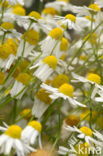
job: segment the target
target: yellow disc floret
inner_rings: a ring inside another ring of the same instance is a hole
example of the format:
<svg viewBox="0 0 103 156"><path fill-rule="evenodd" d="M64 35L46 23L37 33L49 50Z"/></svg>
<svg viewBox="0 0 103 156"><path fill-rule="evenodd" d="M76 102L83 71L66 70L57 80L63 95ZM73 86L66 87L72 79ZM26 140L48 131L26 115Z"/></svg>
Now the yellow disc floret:
<svg viewBox="0 0 103 156"><path fill-rule="evenodd" d="M86 127L81 127L80 130L81 132L88 136L92 136L93 132L90 128Z"/></svg>
<svg viewBox="0 0 103 156"><path fill-rule="evenodd" d="M64 84L59 87L59 91L64 94L68 96L73 96L74 89L72 85L66 83Z"/></svg>
<svg viewBox="0 0 103 156"><path fill-rule="evenodd" d="M57 10L53 9L55 8L47 7L49 8L45 8L42 12L42 13L47 14L53 15L53 16L57 14L58 14Z"/></svg>
<svg viewBox="0 0 103 156"><path fill-rule="evenodd" d="M40 132L42 130L42 126L40 122L34 120L28 123L28 125L32 127L36 130Z"/></svg>
<svg viewBox="0 0 103 156"><path fill-rule="evenodd" d="M54 69L56 68L58 60L57 59L55 56L48 56L44 58L43 61L44 63L48 64L48 66Z"/></svg>
<svg viewBox="0 0 103 156"><path fill-rule="evenodd" d="M16 139L20 139L21 137L22 128L16 125L13 125L9 127L5 132L5 134L11 137Z"/></svg>
<svg viewBox="0 0 103 156"><path fill-rule="evenodd" d="M36 12L37 11L34 11L30 12L28 16L30 16L36 19L41 19L41 17L40 13Z"/></svg>
<svg viewBox="0 0 103 156"><path fill-rule="evenodd" d="M28 85L31 81L32 80L32 76L28 75L30 74L24 73L20 73L16 78L16 80L24 84L24 85Z"/></svg>
<svg viewBox="0 0 103 156"><path fill-rule="evenodd" d="M76 22L76 17L75 16L71 14L68 14L64 17L67 19L71 20L72 22Z"/></svg>
<svg viewBox="0 0 103 156"><path fill-rule="evenodd" d="M67 51L69 46L69 43L67 39L63 37L60 44L60 50L63 51Z"/></svg>
<svg viewBox="0 0 103 156"><path fill-rule="evenodd" d="M18 6L18 5L13 8L13 13L20 16L25 16L26 14L26 13L25 9L21 6Z"/></svg>
<svg viewBox="0 0 103 156"><path fill-rule="evenodd" d="M61 39L61 38L63 35L63 30L62 29L57 27L57 28L52 29L49 33L48 35L52 37L53 39L57 40Z"/></svg>
<svg viewBox="0 0 103 156"><path fill-rule="evenodd" d="M99 84L101 83L101 78L98 74L90 73L87 75L87 79L96 83Z"/></svg>
<svg viewBox="0 0 103 156"><path fill-rule="evenodd" d="M99 12L101 10L98 4L91 4L90 3L89 8L93 10L91 11Z"/></svg>
<svg viewBox="0 0 103 156"><path fill-rule="evenodd" d="M41 89L37 92L36 96L38 99L46 104L50 104L52 101L52 99L48 96L51 95L47 92L45 91L47 90Z"/></svg>
<svg viewBox="0 0 103 156"><path fill-rule="evenodd" d="M14 25L12 23L8 22L5 22L1 24L1 27L7 30L10 30L14 28Z"/></svg>
<svg viewBox="0 0 103 156"><path fill-rule="evenodd" d="M69 80L68 76L64 74L59 74L61 75L57 75L52 81L52 86L56 88L60 87L62 84L70 82L69 81Z"/></svg>
<svg viewBox="0 0 103 156"><path fill-rule="evenodd" d="M39 33L36 31L32 29L31 29L27 31L23 34L22 38L30 44L33 45L37 44L39 40Z"/></svg>

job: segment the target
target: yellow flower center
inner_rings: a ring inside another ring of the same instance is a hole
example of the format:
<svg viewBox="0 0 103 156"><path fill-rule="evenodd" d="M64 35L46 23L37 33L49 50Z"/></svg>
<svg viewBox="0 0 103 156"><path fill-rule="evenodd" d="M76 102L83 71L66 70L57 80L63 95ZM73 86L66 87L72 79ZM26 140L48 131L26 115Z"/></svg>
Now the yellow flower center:
<svg viewBox="0 0 103 156"><path fill-rule="evenodd" d="M72 85L66 83L64 84L59 87L59 91L64 94L68 96L73 96L74 89Z"/></svg>
<svg viewBox="0 0 103 156"><path fill-rule="evenodd" d="M61 39L61 38L63 35L63 30L60 28L55 28L51 30L48 35L52 37L53 39L57 40Z"/></svg>
<svg viewBox="0 0 103 156"><path fill-rule="evenodd" d="M53 9L55 8L47 7L49 8L45 8L42 13L47 14L53 15L53 16L57 14L58 14L57 10Z"/></svg>
<svg viewBox="0 0 103 156"><path fill-rule="evenodd" d="M13 125L11 126L6 130L4 134L5 134L11 137L16 139L20 139L21 137L22 128L16 125Z"/></svg>
<svg viewBox="0 0 103 156"><path fill-rule="evenodd" d="M42 126L40 122L34 120L28 123L28 125L32 127L36 130L40 132L42 130Z"/></svg>
<svg viewBox="0 0 103 156"><path fill-rule="evenodd" d="M66 124L70 126L75 126L79 123L80 119L79 116L73 115L69 115L65 120Z"/></svg>
<svg viewBox="0 0 103 156"><path fill-rule="evenodd" d="M52 100L49 96L50 94L47 92L45 91L47 90L41 89L37 92L37 94L36 95L39 100L40 98L40 101L44 102L45 104L49 104L53 101Z"/></svg>
<svg viewBox="0 0 103 156"><path fill-rule="evenodd" d="M8 22L5 22L1 24L1 27L7 30L13 29L14 27L14 25L13 24Z"/></svg>
<svg viewBox="0 0 103 156"><path fill-rule="evenodd" d="M23 34L22 38L30 44L32 45L36 45L38 43L39 39L39 33L36 31L32 29L29 30Z"/></svg>
<svg viewBox="0 0 103 156"><path fill-rule="evenodd" d="M101 78L98 74L90 73L87 75L87 79L96 83L99 84L101 83Z"/></svg>
<svg viewBox="0 0 103 156"><path fill-rule="evenodd" d="M13 8L13 13L17 15L24 16L26 15L26 13L25 9L21 6L17 6Z"/></svg>
<svg viewBox="0 0 103 156"><path fill-rule="evenodd" d="M90 3L89 8L96 12L99 12L101 10L98 4L91 4Z"/></svg>
<svg viewBox="0 0 103 156"><path fill-rule="evenodd" d="M36 12L37 11L31 11L33 12L29 13L29 16L34 17L36 19L41 19L41 17L40 13Z"/></svg>
<svg viewBox="0 0 103 156"><path fill-rule="evenodd" d="M81 127L80 130L81 132L88 136L92 136L93 132L90 128L86 127Z"/></svg>
<svg viewBox="0 0 103 156"><path fill-rule="evenodd" d="M48 56L44 58L43 61L44 63L48 64L48 66L54 69L56 68L58 60L57 59L55 56Z"/></svg>
<svg viewBox="0 0 103 156"><path fill-rule="evenodd" d="M61 51L67 51L69 47L69 43L67 39L63 37L61 41L60 48Z"/></svg>
<svg viewBox="0 0 103 156"><path fill-rule="evenodd" d="M64 17L67 19L71 20L72 22L76 22L76 17L75 16L71 14L68 14Z"/></svg>
<svg viewBox="0 0 103 156"><path fill-rule="evenodd" d="M69 80L68 76L64 74L59 74L61 75L58 75L54 78L52 82L52 86L56 88L60 87L62 84L70 82L69 81Z"/></svg>
<svg viewBox="0 0 103 156"><path fill-rule="evenodd" d="M28 85L31 81L32 80L32 76L28 75L30 74L24 73L20 73L16 78L16 80L24 84L24 85Z"/></svg>
<svg viewBox="0 0 103 156"><path fill-rule="evenodd" d="M5 78L5 73L1 72L0 73L0 84L1 86L4 82Z"/></svg>
<svg viewBox="0 0 103 156"><path fill-rule="evenodd" d="M5 59L7 59L8 58L10 54L16 55L17 49L17 43L12 39L8 39L4 44L0 45L0 58Z"/></svg>

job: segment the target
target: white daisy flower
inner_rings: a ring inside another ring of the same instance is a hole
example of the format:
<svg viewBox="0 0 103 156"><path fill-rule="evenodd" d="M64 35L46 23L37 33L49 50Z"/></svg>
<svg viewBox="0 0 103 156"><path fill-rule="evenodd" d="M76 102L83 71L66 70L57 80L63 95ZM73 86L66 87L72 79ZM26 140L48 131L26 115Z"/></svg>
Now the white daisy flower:
<svg viewBox="0 0 103 156"><path fill-rule="evenodd" d="M8 70L11 66L16 58L16 55L18 44L16 41L10 38L8 38L4 43L0 45L0 64L1 68L5 68L3 69Z"/></svg>
<svg viewBox="0 0 103 156"><path fill-rule="evenodd" d="M64 128L69 131L70 133L70 131L75 132L77 133L77 137L80 139L84 139L86 143L90 144L94 143L96 145L103 146L102 142L93 138L94 133L95 134L93 130L92 130L88 127L84 126L79 129L78 128L74 126L75 127L67 126Z"/></svg>
<svg viewBox="0 0 103 156"><path fill-rule="evenodd" d="M96 4L92 3L94 4L90 4L88 7L86 6L81 7L75 6L72 7L72 10L75 14L76 12L78 16L88 16L94 14L94 15L100 12L101 10L101 6L99 6L99 5L95 3ZM68 9L69 11L69 8Z"/></svg>
<svg viewBox="0 0 103 156"><path fill-rule="evenodd" d="M0 127L0 130L3 131L4 131L4 133L0 135L0 153L7 154L5 155L10 155L10 153L12 150L13 149L14 149L17 155L18 156L26 156L24 155L32 151L36 151L34 149L27 144L26 145L22 139L21 140L22 128L16 125L12 125L8 127L7 128L7 124L6 127Z"/></svg>
<svg viewBox="0 0 103 156"><path fill-rule="evenodd" d="M53 8L59 12L63 10L64 10L67 5L67 4L70 6L68 7L73 6L69 4L68 3L68 0L55 0L57 1L47 3L45 6L47 8Z"/></svg>
<svg viewBox="0 0 103 156"><path fill-rule="evenodd" d="M20 56L27 57L31 52L37 43L38 43L39 39L39 33L36 31L32 29L31 29L27 31L23 34L23 35L20 43L17 51L17 56L19 57Z"/></svg>
<svg viewBox="0 0 103 156"><path fill-rule="evenodd" d="M50 98L54 100L58 98L63 98L65 101L67 99L70 103L70 104L79 106L83 107L87 107L74 99L76 98L71 97L73 96L74 89L72 85L65 83L58 88L59 89L55 88L54 88L45 84L42 84L41 87L48 91L51 95L50 94Z"/></svg>
<svg viewBox="0 0 103 156"><path fill-rule="evenodd" d="M25 92L26 90L26 86L31 82L32 78L29 74L25 73L20 73L16 78L16 79L12 88L10 91L11 97L17 96L16 97L17 99L21 99L21 98ZM21 93L20 95L18 94Z"/></svg>
<svg viewBox="0 0 103 156"><path fill-rule="evenodd" d="M67 28L69 29L73 29L77 31L82 31L83 28L88 26L88 22L89 22L86 18L82 17L77 17L72 14L68 14L64 17L59 16L55 16L55 19L58 20L59 24L62 25L69 27Z"/></svg>
<svg viewBox="0 0 103 156"><path fill-rule="evenodd" d="M54 49L57 45L57 43L58 45L60 41L63 36L63 30L61 28L57 27L57 28L52 29L49 33L47 37L42 41L40 43L41 49L42 51L46 56L52 54Z"/></svg>
<svg viewBox="0 0 103 156"><path fill-rule="evenodd" d="M34 121L30 121L27 126L23 129L22 134L22 139L23 139L25 143L34 144L35 144L36 141L38 136L40 137L40 133L42 129L42 126L40 122L36 121L32 120Z"/></svg>
<svg viewBox="0 0 103 156"><path fill-rule="evenodd" d="M93 73L89 73L87 76L87 78L86 78L82 76L80 76L74 73L72 73L73 79L74 77L77 81L78 82L80 82L94 84L94 89L92 93L91 98L93 99L98 92L99 90L103 90L103 86L99 84L101 83L101 77L97 74ZM71 81L74 82L76 82L75 80Z"/></svg>
<svg viewBox="0 0 103 156"><path fill-rule="evenodd" d="M44 89L41 89L37 92L34 103L32 110L32 113L35 117L40 118L41 118L41 117L48 108L52 102L52 100L49 96L49 92L48 94Z"/></svg>
<svg viewBox="0 0 103 156"><path fill-rule="evenodd" d="M33 75L34 75L39 79L44 82L46 81L53 72L53 70L54 72L56 68L59 61L58 60L55 56L48 56L46 57L41 61L35 65L30 68L31 69L36 68L37 66L37 68L34 73Z"/></svg>

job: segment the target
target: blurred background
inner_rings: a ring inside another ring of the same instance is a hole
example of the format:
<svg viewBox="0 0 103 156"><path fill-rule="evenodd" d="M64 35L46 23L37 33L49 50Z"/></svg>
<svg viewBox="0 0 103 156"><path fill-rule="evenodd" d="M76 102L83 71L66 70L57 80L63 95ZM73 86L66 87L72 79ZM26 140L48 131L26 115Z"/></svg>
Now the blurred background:
<svg viewBox="0 0 103 156"><path fill-rule="evenodd" d="M45 3L55 1L53 0L25 0L25 5L27 9L27 12L31 12L29 11L34 10L38 11L39 10L40 12L40 3L42 3L43 4L41 9L43 9L43 8L45 4ZM89 5L90 4L92 0L70 0L70 1L72 4L80 6L85 5Z"/></svg>

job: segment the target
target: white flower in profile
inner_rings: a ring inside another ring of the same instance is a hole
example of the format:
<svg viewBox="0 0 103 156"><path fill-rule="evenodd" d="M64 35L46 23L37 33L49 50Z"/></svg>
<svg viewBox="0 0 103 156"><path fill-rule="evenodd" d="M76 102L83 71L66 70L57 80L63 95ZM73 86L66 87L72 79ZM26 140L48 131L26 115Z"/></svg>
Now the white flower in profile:
<svg viewBox="0 0 103 156"><path fill-rule="evenodd" d="M53 8L59 12L63 10L64 10L67 5L67 4L71 6L73 6L67 3L70 1L66 0L55 0L57 1L47 3L45 6L47 8Z"/></svg>
<svg viewBox="0 0 103 156"><path fill-rule="evenodd" d="M42 81L45 82L53 72L54 71L56 70L57 66L58 62L59 63L58 59L54 56L50 55L52 56L48 56L46 57L35 65L29 68L32 69L37 68L34 73L33 75L35 76Z"/></svg>
<svg viewBox="0 0 103 156"><path fill-rule="evenodd" d="M54 49L57 45L57 43L58 45L60 41L63 36L63 30L61 28L57 27L53 29L49 32L49 33L47 37L42 41L40 43L41 49L43 53L47 53L45 55L47 56L52 54Z"/></svg>
<svg viewBox="0 0 103 156"><path fill-rule="evenodd" d="M90 4L87 8L87 6L81 6L83 7L79 6L72 5L72 7L68 8L70 7L65 8L69 11L73 11L72 12L77 14L77 16L91 16L92 14L95 15L101 12L101 10L102 6L97 3L92 3L94 4Z"/></svg>
<svg viewBox="0 0 103 156"><path fill-rule="evenodd" d="M13 86L11 90L10 91L11 97L17 96L16 97L17 99L21 99L21 98L25 92L26 91L26 87L32 80L32 76L27 73L20 73L16 78Z"/></svg>
<svg viewBox="0 0 103 156"><path fill-rule="evenodd" d="M35 144L36 140L37 142L37 137L40 137L40 133L42 129L42 126L40 122L33 120L34 121L30 121L27 126L23 129L22 134L22 139L23 139L25 143L34 144Z"/></svg>
<svg viewBox="0 0 103 156"><path fill-rule="evenodd" d="M8 155L10 155L10 153L12 150L16 150L15 151L17 155L18 156L25 156L23 155L27 154L32 151L36 151L31 147L30 148L29 144L23 143L25 142L21 139L22 129L21 127L17 125L13 125L9 126L6 125L6 127L0 127L0 130L4 132L4 133L0 135L0 153Z"/></svg>
<svg viewBox="0 0 103 156"><path fill-rule="evenodd" d="M54 100L58 98L63 98L65 101L67 99L70 103L71 104L75 106L76 104L76 106L87 107L76 100L74 99L76 98L73 98L74 89L73 86L67 83L62 84L59 88L54 88L50 86L48 86L48 85L43 83L41 86L43 88L49 92L50 94L50 96L49 97Z"/></svg>
<svg viewBox="0 0 103 156"><path fill-rule="evenodd" d="M41 118L44 113L48 108L51 104L52 103L52 99L49 97L49 93L47 93L44 89L40 89L36 94L35 100L34 103L32 110L32 114L37 118Z"/></svg>

